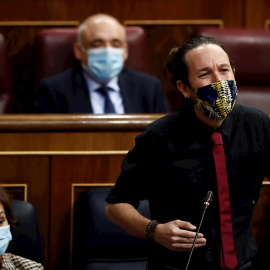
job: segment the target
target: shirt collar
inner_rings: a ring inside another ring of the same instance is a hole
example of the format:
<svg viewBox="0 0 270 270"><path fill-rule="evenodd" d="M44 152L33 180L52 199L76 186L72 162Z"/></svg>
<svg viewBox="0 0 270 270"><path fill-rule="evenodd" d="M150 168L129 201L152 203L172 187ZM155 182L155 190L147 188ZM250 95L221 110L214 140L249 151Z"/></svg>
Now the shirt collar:
<svg viewBox="0 0 270 270"><path fill-rule="evenodd" d="M231 135L233 128L233 118L232 113L233 111L227 115L227 116L221 125L217 130L215 130L211 127L201 122L198 118L195 113L193 104L189 103L191 104L187 104L187 105L184 109L188 115L191 115L190 122L191 120L192 125L194 128L193 132L195 132L201 136L206 135L206 137L210 136L216 131L217 131L228 137Z"/></svg>
<svg viewBox="0 0 270 270"><path fill-rule="evenodd" d="M233 127L232 114L233 110L232 112L230 112L224 120L222 124L218 129L219 132L228 137L231 135Z"/></svg>
<svg viewBox="0 0 270 270"><path fill-rule="evenodd" d="M83 75L86 81L88 88L90 92L94 92L95 91L103 85L99 83L94 80L84 71L83 70ZM118 84L118 76L116 76L106 84L106 86L115 91L118 92L120 91L120 88Z"/></svg>

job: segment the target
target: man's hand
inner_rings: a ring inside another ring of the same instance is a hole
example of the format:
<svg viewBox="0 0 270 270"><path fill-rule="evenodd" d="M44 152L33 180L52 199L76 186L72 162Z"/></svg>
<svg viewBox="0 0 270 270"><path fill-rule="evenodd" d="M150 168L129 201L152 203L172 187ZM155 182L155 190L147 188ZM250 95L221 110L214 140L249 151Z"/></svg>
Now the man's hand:
<svg viewBox="0 0 270 270"><path fill-rule="evenodd" d="M191 232L197 228L190 223L185 221L176 220L167 223L158 225L154 234L154 240L167 248L173 251L187 251L191 250L196 234L196 232ZM198 248L203 246L206 244L206 240L203 236L203 234L199 233L196 243L194 248Z"/></svg>

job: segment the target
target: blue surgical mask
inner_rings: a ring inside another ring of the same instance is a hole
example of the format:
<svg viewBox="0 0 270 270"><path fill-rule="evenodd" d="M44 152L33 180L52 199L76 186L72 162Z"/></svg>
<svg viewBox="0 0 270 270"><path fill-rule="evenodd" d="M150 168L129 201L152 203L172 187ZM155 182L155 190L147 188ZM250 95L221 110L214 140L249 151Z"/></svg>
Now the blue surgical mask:
<svg viewBox="0 0 270 270"><path fill-rule="evenodd" d="M87 51L83 48L80 48L88 54L88 63L87 67L83 64L83 68L97 81L102 83L106 83L118 75L122 71L124 63L124 49L120 48L106 47L104 48L100 48L90 49Z"/></svg>
<svg viewBox="0 0 270 270"><path fill-rule="evenodd" d="M10 226L8 225L6 226L0 227L0 256L4 254L8 246L10 241L12 240L12 236L10 230Z"/></svg>

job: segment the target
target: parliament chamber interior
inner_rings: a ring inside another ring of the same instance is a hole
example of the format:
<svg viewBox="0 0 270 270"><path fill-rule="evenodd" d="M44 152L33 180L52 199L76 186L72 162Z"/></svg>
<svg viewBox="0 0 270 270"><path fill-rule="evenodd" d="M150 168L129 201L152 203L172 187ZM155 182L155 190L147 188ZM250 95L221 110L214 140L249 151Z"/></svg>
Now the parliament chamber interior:
<svg viewBox="0 0 270 270"><path fill-rule="evenodd" d="M183 106L185 100L173 84L164 66L171 48L179 46L192 37L202 35L214 37L223 44L232 58L235 69L235 75L239 92L237 103L257 108L270 115L270 2L265 0L229 0L225 1L217 0L158 0L116 1L80 0L76 1L62 0L47 1L17 0L10 1L0 0L0 161L1 165L0 182L6 188L14 200L27 201L33 205L37 214L40 253L39 258L46 269L75 269L79 257L78 248L81 244L78 239L88 234L86 248L89 254L90 269L95 269L100 255L107 264L112 260L111 255L115 253L105 247L101 256L95 245L104 244L96 235L118 241L123 237L123 241L115 255L126 250L125 257L138 257L137 264L145 261L145 243L132 237L128 238L120 231L104 220L105 196L118 177L124 156L134 145L134 139L151 123L165 114L158 113L102 115L88 114L44 114L35 112L35 101L40 80L70 68L75 60L73 52L73 44L76 40L78 27L85 18L96 13L104 13L114 16L124 25L129 47L129 57L125 63L125 67L153 75L161 79L163 94L168 103L169 112L175 112ZM257 242L258 252L253 264L268 266L254 269L269 269L270 265L269 259L270 193L269 181L265 179L262 184L260 199L253 213L251 228ZM93 195L85 205L85 213L81 213L83 208L81 204L86 193ZM95 207L103 211L100 216ZM112 236L115 232L119 237Z"/></svg>

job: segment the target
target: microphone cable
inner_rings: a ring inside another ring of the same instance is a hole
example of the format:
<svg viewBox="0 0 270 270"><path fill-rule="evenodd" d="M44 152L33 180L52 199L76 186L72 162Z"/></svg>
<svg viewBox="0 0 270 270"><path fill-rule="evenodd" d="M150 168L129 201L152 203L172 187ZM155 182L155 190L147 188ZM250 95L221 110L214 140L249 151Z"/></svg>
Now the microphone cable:
<svg viewBox="0 0 270 270"><path fill-rule="evenodd" d="M209 206L212 200L213 194L213 192L212 191L208 191L204 199L204 206L203 211L199 225L195 236L191 251L189 255L189 256L185 269L186 270L188 269L189 263L193 252L198 235L200 229L205 213Z"/></svg>

